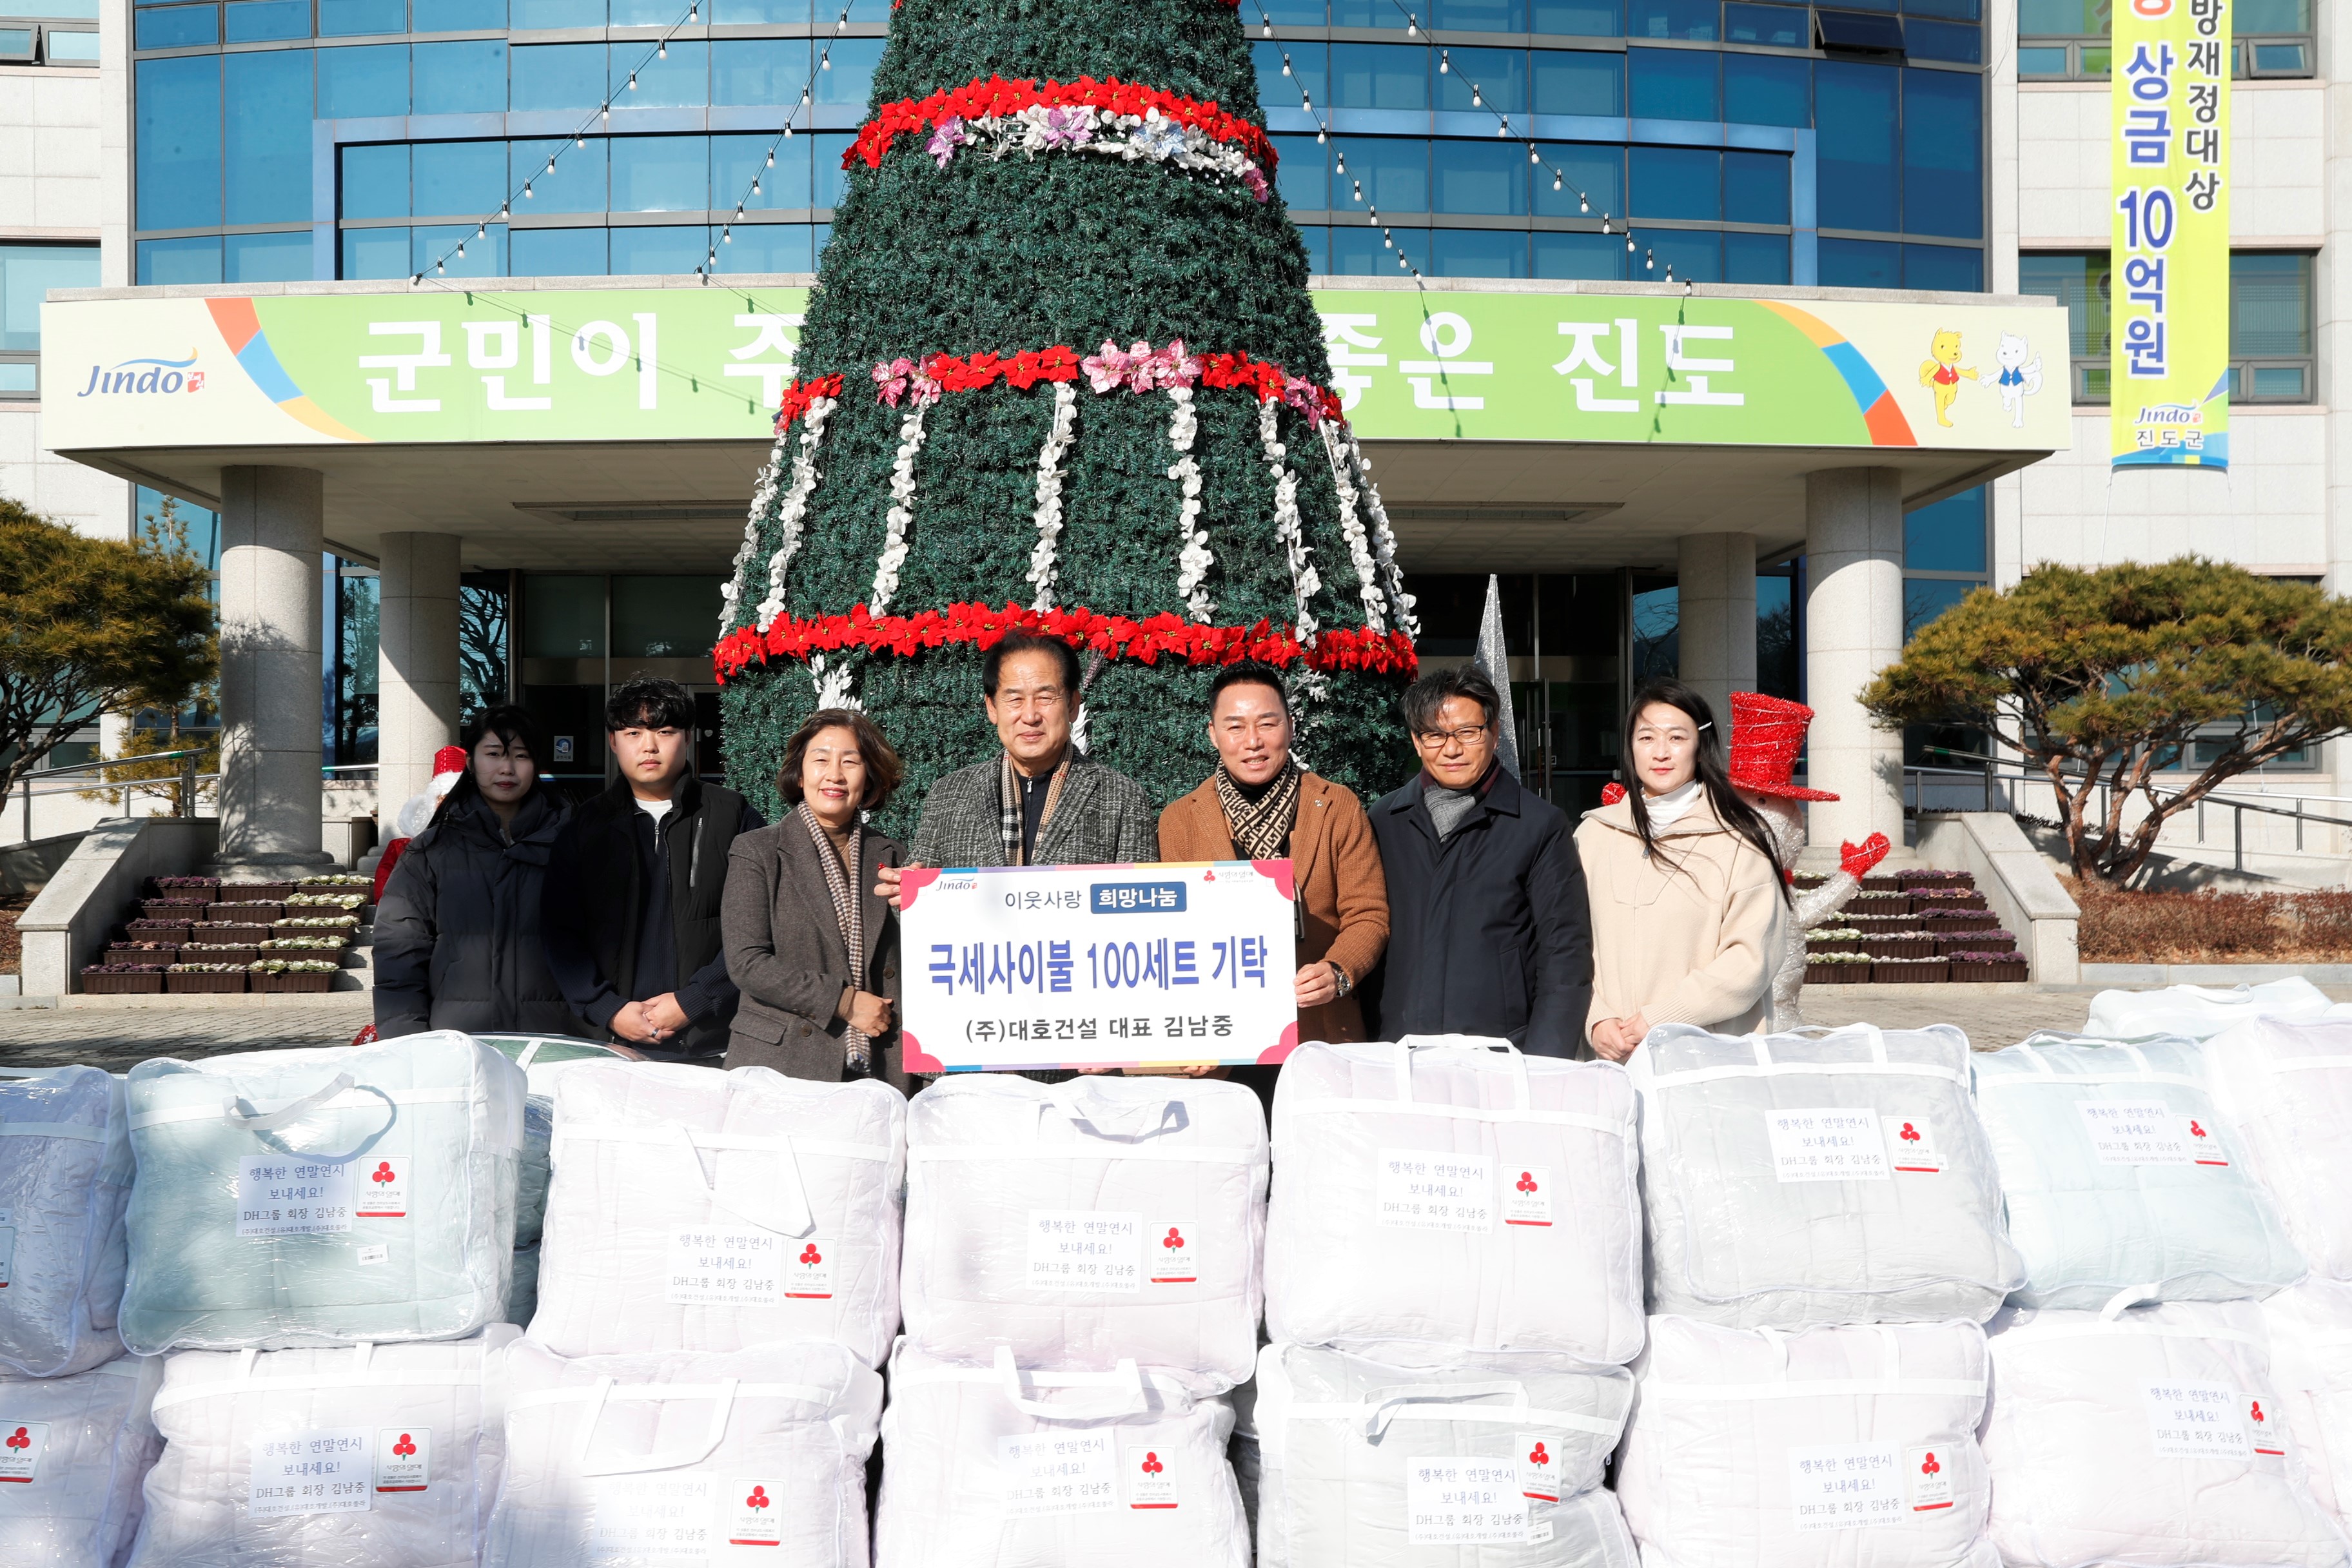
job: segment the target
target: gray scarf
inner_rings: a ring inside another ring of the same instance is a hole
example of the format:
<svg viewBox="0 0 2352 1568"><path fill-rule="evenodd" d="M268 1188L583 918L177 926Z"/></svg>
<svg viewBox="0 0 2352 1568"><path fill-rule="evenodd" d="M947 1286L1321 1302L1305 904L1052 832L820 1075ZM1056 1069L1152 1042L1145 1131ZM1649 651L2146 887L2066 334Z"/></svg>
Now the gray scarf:
<svg viewBox="0 0 2352 1568"><path fill-rule="evenodd" d="M853 823L849 835L847 864L815 816L804 804L797 813L812 836L826 879L855 990L864 990L862 901L858 895L863 858L862 827ZM845 1021L843 1034L845 1066L854 1077L869 1074L872 1067L871 1038Z"/></svg>

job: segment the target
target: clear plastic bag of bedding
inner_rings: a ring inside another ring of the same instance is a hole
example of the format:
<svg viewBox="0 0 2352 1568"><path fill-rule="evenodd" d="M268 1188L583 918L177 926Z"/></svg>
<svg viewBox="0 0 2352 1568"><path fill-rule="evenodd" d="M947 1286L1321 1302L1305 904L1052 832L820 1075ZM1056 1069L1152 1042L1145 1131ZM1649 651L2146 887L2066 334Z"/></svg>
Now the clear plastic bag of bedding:
<svg viewBox="0 0 2352 1568"><path fill-rule="evenodd" d="M92 1068L71 1065L44 1073L0 1078L0 1368L40 1377L84 1371L124 1352L115 1328L125 1271L125 1215L132 1173L122 1085L110 1074Z"/></svg>
<svg viewBox="0 0 2352 1568"><path fill-rule="evenodd" d="M120 1563L142 1516L142 1481L161 1448L150 1408L163 1371L161 1359L122 1355L83 1373L44 1378L0 1377L0 1562L40 1568L110 1568Z"/></svg>

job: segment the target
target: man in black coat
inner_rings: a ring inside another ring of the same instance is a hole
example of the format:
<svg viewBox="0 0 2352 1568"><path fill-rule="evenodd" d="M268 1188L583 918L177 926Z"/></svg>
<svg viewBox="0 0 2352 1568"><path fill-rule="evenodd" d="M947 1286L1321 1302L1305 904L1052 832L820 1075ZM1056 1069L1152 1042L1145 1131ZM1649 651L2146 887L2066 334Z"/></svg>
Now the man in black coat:
<svg viewBox="0 0 2352 1568"><path fill-rule="evenodd" d="M602 795L577 809L554 847L545 879L541 927L548 964L575 1011L615 1040L656 1059L714 1063L723 1056L739 995L727 973L720 928L721 898L733 839L765 824L740 795L694 777L691 766L695 719L692 697L674 680L638 677L615 689L605 709L608 738L622 776Z"/></svg>
<svg viewBox="0 0 2352 1568"><path fill-rule="evenodd" d="M1385 865L1391 929L1386 957L1368 1001L1378 1039L1444 1033L1507 1037L1532 1056L1580 1056L1593 969L1586 889L1569 820L1559 809L1524 789L1497 762L1500 696L1483 672L1465 667L1423 677L1403 696L1404 714L1424 768L1419 776L1372 805L1370 823Z"/></svg>

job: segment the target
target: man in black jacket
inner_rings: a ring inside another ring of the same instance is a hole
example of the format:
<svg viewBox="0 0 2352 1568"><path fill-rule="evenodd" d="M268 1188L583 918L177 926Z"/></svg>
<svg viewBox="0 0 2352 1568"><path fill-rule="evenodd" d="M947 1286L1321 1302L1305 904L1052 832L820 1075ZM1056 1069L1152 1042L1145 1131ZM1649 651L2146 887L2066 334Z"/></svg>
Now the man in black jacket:
<svg viewBox="0 0 2352 1568"><path fill-rule="evenodd" d="M1507 1037L1533 1056L1580 1056L1593 972L1586 889L1570 824L1561 810L1525 790L1497 762L1500 696L1483 672L1465 667L1423 677L1407 689L1402 705L1423 771L1403 787L1377 802L1369 814L1386 872L1391 932L1371 1003L1378 1039L1444 1033Z"/></svg>
<svg viewBox="0 0 2352 1568"><path fill-rule="evenodd" d="M545 879L541 927L548 964L573 1008L613 1038L655 1059L715 1063L724 1053L739 994L727 974L720 930L721 895L733 839L765 824L740 794L697 779L691 768L695 718L692 697L675 681L640 676L616 688L606 704L606 727L621 777L601 795L577 809L554 847Z"/></svg>

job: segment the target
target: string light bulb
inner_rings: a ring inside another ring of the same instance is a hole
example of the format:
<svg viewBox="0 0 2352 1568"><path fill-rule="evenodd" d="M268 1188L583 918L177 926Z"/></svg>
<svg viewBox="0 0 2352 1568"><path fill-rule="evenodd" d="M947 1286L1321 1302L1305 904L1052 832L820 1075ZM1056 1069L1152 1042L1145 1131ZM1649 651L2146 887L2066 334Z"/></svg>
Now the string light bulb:
<svg viewBox="0 0 2352 1568"><path fill-rule="evenodd" d="M1441 51L1440 74L1448 74L1450 70L1450 51Z"/></svg>
<svg viewBox="0 0 2352 1568"><path fill-rule="evenodd" d="M1481 90L1476 84L1473 83L1471 90L1471 96L1474 108L1484 107Z"/></svg>
<svg viewBox="0 0 2352 1568"><path fill-rule="evenodd" d="M1326 144L1327 141L1326 130L1318 123L1318 127L1316 140L1318 145Z"/></svg>
<svg viewBox="0 0 2352 1568"><path fill-rule="evenodd" d="M821 70L830 71L829 47L821 56Z"/></svg>
<svg viewBox="0 0 2352 1568"><path fill-rule="evenodd" d="M1534 144L1530 143L1528 149L1529 163L1532 165L1540 163L1540 157Z"/></svg>
<svg viewBox="0 0 2352 1568"><path fill-rule="evenodd" d="M462 259L465 254L465 244L461 241L457 246L456 249L456 255Z"/></svg>
<svg viewBox="0 0 2352 1568"><path fill-rule="evenodd" d="M523 195L526 200L535 199L530 182L527 181L523 188Z"/></svg>
<svg viewBox="0 0 2352 1568"><path fill-rule="evenodd" d="M1418 34L1417 18L1408 13L1408 37L1416 37Z"/></svg>
<svg viewBox="0 0 2352 1568"><path fill-rule="evenodd" d="M774 163L774 153L772 144L766 155L766 167L772 168Z"/></svg>
<svg viewBox="0 0 2352 1568"><path fill-rule="evenodd" d="M632 68L627 82L627 90L634 91L637 89L636 72Z"/></svg>
<svg viewBox="0 0 2352 1568"><path fill-rule="evenodd" d="M1286 78L1293 76L1291 62L1289 57L1286 54L1283 58L1282 75Z"/></svg>
<svg viewBox="0 0 2352 1568"><path fill-rule="evenodd" d="M657 58L667 59L667 36L657 44Z"/></svg>

